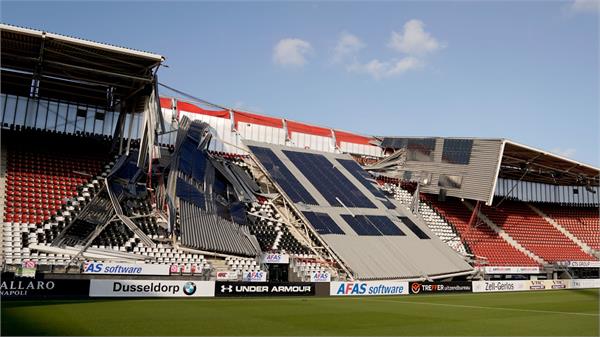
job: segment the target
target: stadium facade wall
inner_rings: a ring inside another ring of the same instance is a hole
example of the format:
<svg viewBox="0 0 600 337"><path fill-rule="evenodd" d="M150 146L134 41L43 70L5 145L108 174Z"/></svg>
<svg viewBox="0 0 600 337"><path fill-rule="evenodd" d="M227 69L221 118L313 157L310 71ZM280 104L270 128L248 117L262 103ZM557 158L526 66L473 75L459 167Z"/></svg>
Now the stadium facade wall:
<svg viewBox="0 0 600 337"><path fill-rule="evenodd" d="M493 194L494 188L494 181L500 161L500 156L502 145L502 140L498 139L474 139L470 159L468 164L455 164L444 162L442 158L444 143L444 138L435 138L435 147L432 153L432 161L425 161L407 160L404 167L404 171L414 178L422 172L426 175L431 174L430 184L425 185L421 185L421 192L432 194L439 194L441 189L445 189L448 196L461 198L478 200L488 202ZM461 177L461 186L457 188L445 186L440 186L440 175Z"/></svg>
<svg viewBox="0 0 600 337"><path fill-rule="evenodd" d="M193 120L200 120L207 123L211 126L215 136L209 146L209 150L241 155L247 154L242 139L277 145L282 145L333 153L342 152L377 157L382 157L382 149L376 145L377 141L375 138L323 127L310 125L285 119L232 110L209 110L192 103L165 97L161 97L161 104L163 115L166 121L172 121L185 116ZM167 141L163 144L174 144L175 136L160 136Z"/></svg>
<svg viewBox="0 0 600 337"><path fill-rule="evenodd" d="M499 178L495 192L495 196L502 197L506 196L516 198L522 201L529 202L543 202L569 204L594 204L596 205L600 203L600 190L597 185L589 187L590 191L583 186L563 186L508 179Z"/></svg>

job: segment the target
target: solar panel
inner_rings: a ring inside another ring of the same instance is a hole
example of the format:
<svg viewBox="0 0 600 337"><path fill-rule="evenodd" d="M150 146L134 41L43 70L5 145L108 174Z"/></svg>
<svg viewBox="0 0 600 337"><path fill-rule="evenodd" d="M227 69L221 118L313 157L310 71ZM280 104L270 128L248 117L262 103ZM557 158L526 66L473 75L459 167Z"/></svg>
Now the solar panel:
<svg viewBox="0 0 600 337"><path fill-rule="evenodd" d="M348 207L375 208L377 207L359 190L328 160L322 155L283 150L283 152L311 183L328 202L331 206L342 206L341 202Z"/></svg>
<svg viewBox="0 0 600 337"><path fill-rule="evenodd" d="M206 154L201 151L197 149L196 145L186 138L186 140L181 144L179 154L179 170L199 181L203 181L205 173L206 167Z"/></svg>
<svg viewBox="0 0 600 337"><path fill-rule="evenodd" d="M389 217L385 216L365 216L383 235L406 236L393 222Z"/></svg>
<svg viewBox="0 0 600 337"><path fill-rule="evenodd" d="M248 146L253 153L270 175L291 199L295 203L301 202L306 204L317 205L316 201L310 194L293 175L283 163L274 153L271 149L257 146Z"/></svg>
<svg viewBox="0 0 600 337"><path fill-rule="evenodd" d="M326 234L338 234L345 235L344 231L333 221L330 216L324 213L308 212L302 212L318 233L323 235Z"/></svg>
<svg viewBox="0 0 600 337"><path fill-rule="evenodd" d="M373 224L368 221L365 216L361 215L354 216L345 214L341 216L346 222L358 235L371 236L380 236L382 235Z"/></svg>
<svg viewBox="0 0 600 337"><path fill-rule="evenodd" d="M342 217L348 224L358 235L377 236L383 235L390 236L406 236L393 222L388 216L355 215L354 217L351 215L341 215Z"/></svg>
<svg viewBox="0 0 600 337"><path fill-rule="evenodd" d="M336 159L342 166L364 186L376 197L383 200L379 200L389 209L396 209L396 206L388 200L386 196L378 188L373 185L370 180L371 178L370 174L363 169L354 160L348 159Z"/></svg>
<svg viewBox="0 0 600 337"><path fill-rule="evenodd" d="M422 239L430 239L430 237L417 226L411 219L407 217L403 217L399 216L398 218L419 238Z"/></svg>

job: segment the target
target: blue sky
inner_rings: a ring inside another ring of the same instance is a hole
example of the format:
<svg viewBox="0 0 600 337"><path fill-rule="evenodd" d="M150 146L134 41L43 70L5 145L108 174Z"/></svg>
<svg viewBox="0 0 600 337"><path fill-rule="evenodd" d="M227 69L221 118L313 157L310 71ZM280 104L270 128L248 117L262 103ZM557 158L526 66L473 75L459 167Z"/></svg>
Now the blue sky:
<svg viewBox="0 0 600 337"><path fill-rule="evenodd" d="M5 22L155 52L166 56L168 66L159 72L160 81L204 99L257 112L366 134L385 135L502 137L561 154L600 167L598 2L593 0L558 2L350 2L304 2L298 3L254 2L230 2L224 3L190 2L2 2L1 18Z"/></svg>

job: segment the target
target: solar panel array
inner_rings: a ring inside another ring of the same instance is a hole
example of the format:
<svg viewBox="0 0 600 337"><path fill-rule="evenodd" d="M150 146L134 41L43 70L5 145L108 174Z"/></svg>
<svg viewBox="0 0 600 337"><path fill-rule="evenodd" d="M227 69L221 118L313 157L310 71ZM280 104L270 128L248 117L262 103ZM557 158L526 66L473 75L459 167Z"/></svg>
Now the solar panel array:
<svg viewBox="0 0 600 337"><path fill-rule="evenodd" d="M292 200L295 203L303 203L313 205L317 205L316 201L304 187L300 183L278 157L274 153L271 149L257 146L248 146L270 175Z"/></svg>
<svg viewBox="0 0 600 337"><path fill-rule="evenodd" d="M389 209L396 208L382 192L372 182L369 173L363 170L354 160L335 158L342 168L338 169L333 162L323 155L290 150L280 150L332 207L367 208L377 208L377 206L342 173L343 168L347 171ZM321 206L311 194L300 182L272 149L260 146L248 145L250 149L270 175L294 203L301 203L317 206ZM387 216L357 214L353 215L336 213L360 236L403 236L407 235ZM319 234L324 235L334 234L339 235L345 235L344 230L326 213L319 212L303 211L305 217ZM419 239L430 239L416 224L406 217L398 217Z"/></svg>
<svg viewBox="0 0 600 337"><path fill-rule="evenodd" d="M419 228L410 218L402 216L397 217L419 238L422 239L430 239L430 237Z"/></svg>
<svg viewBox="0 0 600 337"><path fill-rule="evenodd" d="M375 216L355 215L355 216L345 214L341 215L344 220L358 235L373 236L380 236L384 235L401 236L406 235L386 216Z"/></svg>
<svg viewBox="0 0 600 337"><path fill-rule="evenodd" d="M328 202L331 206L340 206L364 208L376 208L376 206L353 184L323 155L283 150L283 152L311 183Z"/></svg>
<svg viewBox="0 0 600 337"><path fill-rule="evenodd" d="M371 178L368 172L367 172L357 163L353 160L349 159L339 159L338 157L337 161L353 176L377 198L381 199L380 201L389 209L394 209L397 207L389 201L382 191L375 187L369 180Z"/></svg>
<svg viewBox="0 0 600 337"><path fill-rule="evenodd" d="M344 235L345 233L335 222L330 216L324 213L310 212L303 212L304 215L309 221L318 233L322 235L327 234L339 234Z"/></svg>

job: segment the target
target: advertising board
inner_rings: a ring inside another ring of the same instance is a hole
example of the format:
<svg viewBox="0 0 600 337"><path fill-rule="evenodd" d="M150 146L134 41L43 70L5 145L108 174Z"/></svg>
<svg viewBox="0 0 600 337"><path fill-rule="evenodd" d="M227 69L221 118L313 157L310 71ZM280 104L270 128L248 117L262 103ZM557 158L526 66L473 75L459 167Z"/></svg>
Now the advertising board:
<svg viewBox="0 0 600 337"><path fill-rule="evenodd" d="M310 282L330 282L331 280L331 275L329 272L325 271L321 272L319 271L315 271L310 273Z"/></svg>
<svg viewBox="0 0 600 337"><path fill-rule="evenodd" d="M216 273L216 277L217 281L236 281L238 278L238 273L233 271L220 271Z"/></svg>
<svg viewBox="0 0 600 337"><path fill-rule="evenodd" d="M291 283L241 282L221 282L217 281L215 287L215 297L222 297L245 296L315 296L315 287L314 283L293 282Z"/></svg>
<svg viewBox="0 0 600 337"><path fill-rule="evenodd" d="M364 296L387 295L405 295L409 293L408 287L408 282L400 281L356 281L352 282L330 282L330 296Z"/></svg>
<svg viewBox="0 0 600 337"><path fill-rule="evenodd" d="M600 261L568 261L567 260L566 265L571 268L600 268Z"/></svg>
<svg viewBox="0 0 600 337"><path fill-rule="evenodd" d="M410 282L410 293L413 294L441 293L460 292L472 292L472 286L471 282L465 282Z"/></svg>
<svg viewBox="0 0 600 337"><path fill-rule="evenodd" d="M499 292L522 291L554 290L567 289L571 288L571 280L565 280L560 279L556 280L530 280L508 281L473 281L473 292Z"/></svg>
<svg viewBox="0 0 600 337"><path fill-rule="evenodd" d="M571 281L571 288L576 289L596 288L600 288L600 279L574 279L572 280Z"/></svg>
<svg viewBox="0 0 600 337"><path fill-rule="evenodd" d="M0 286L0 296L2 300L9 299L26 299L49 298L84 298L88 297L90 280L68 279L44 279L40 277L36 278L22 277L17 277L8 273L2 275Z"/></svg>
<svg viewBox="0 0 600 337"><path fill-rule="evenodd" d="M285 254L278 254L275 253L271 254L266 254L262 255L262 263L269 264L288 264L289 262L289 255Z"/></svg>
<svg viewBox="0 0 600 337"><path fill-rule="evenodd" d="M242 275L242 281L245 282L266 282L267 280L267 273L264 271L252 271L250 272L243 272Z"/></svg>
<svg viewBox="0 0 600 337"><path fill-rule="evenodd" d="M503 280L499 281L472 281L473 292L504 292L521 291L530 290L526 286L526 281L520 281Z"/></svg>
<svg viewBox="0 0 600 337"><path fill-rule="evenodd" d="M83 273L88 274L105 274L128 275L170 275L170 266L162 264L138 264L116 263L93 262L89 261L83 264Z"/></svg>
<svg viewBox="0 0 600 337"><path fill-rule="evenodd" d="M181 281L159 280L124 280L116 279L112 280L100 279L92 279L89 288L89 296L92 297L214 297L214 281Z"/></svg>
<svg viewBox="0 0 600 337"><path fill-rule="evenodd" d="M536 266L485 266L484 270L486 274L540 274L540 268Z"/></svg>

